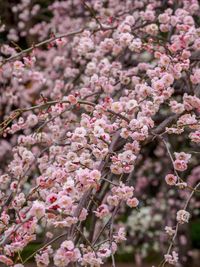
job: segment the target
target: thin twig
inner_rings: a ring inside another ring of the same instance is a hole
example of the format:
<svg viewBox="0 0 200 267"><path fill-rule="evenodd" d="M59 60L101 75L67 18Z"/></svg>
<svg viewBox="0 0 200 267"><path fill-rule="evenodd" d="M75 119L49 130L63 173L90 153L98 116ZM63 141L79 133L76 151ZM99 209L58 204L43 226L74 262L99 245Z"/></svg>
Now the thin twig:
<svg viewBox="0 0 200 267"><path fill-rule="evenodd" d="M47 247L62 237L67 235L67 232L66 232L62 234L61 234L58 236L54 238L47 243L43 246L34 252L28 257L23 261L23 264L27 262L29 260L36 254L40 251Z"/></svg>
<svg viewBox="0 0 200 267"><path fill-rule="evenodd" d="M175 230L175 232L168 248L167 253L168 254L170 254L171 250L173 246L178 233L180 223L179 225L179 222L177 222ZM195 187L189 196L184 206L183 210L187 210L189 203L193 195L196 191L199 186L200 186L200 181ZM164 261L162 265L160 265L158 266L164 267L166 263L166 261Z"/></svg>
<svg viewBox="0 0 200 267"><path fill-rule="evenodd" d="M52 37L48 39L38 43L16 54L5 59L1 62L0 67L1 67L6 63L15 59L18 58L23 55L31 52L36 48L40 47L44 45L52 42L58 39L71 36L82 33L85 29L86 28L81 28L81 29L67 33L59 34Z"/></svg>

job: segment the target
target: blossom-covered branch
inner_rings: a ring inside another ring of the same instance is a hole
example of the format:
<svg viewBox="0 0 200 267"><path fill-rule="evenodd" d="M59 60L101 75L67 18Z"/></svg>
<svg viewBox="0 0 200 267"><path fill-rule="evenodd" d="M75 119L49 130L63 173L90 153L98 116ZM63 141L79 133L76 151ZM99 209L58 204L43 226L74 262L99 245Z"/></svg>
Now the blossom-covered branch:
<svg viewBox="0 0 200 267"><path fill-rule="evenodd" d="M127 0L85 1L39 1L21 0L5 11L9 13L2 17L5 27L0 25L2 34L0 52L0 198L0 262L8 266L23 267L34 259L38 267L56 266L65 267L70 265L98 267L111 260L113 267L117 266L117 253L130 250L137 264L141 266L142 258L154 251L158 255L166 253L160 265L170 264L183 266L189 258L190 246L186 238L189 218L193 221L198 215L199 202L198 198L199 188L200 100L199 95L200 73L199 57L200 45L200 34L199 25L200 7L197 0L166 1L154 0L132 1ZM26 256L26 251L33 242L40 243L39 247ZM170 236L170 246L165 234ZM189 215L189 201L192 208ZM184 230L179 226L184 222ZM166 233L161 233L164 225Z"/></svg>

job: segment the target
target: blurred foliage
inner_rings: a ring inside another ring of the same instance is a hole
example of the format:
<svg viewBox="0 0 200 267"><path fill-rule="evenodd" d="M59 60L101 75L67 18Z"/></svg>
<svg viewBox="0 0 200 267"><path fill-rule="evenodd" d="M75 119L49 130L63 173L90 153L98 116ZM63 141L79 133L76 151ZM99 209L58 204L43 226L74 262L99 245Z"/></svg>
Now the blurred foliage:
<svg viewBox="0 0 200 267"><path fill-rule="evenodd" d="M13 5L15 5L20 1L16 0L10 0L8 1L4 0L0 0L0 8L1 12L0 17L1 22L6 25L6 32L0 35L0 44L5 42L7 33L10 28L15 28L15 24L19 19L13 15L11 10ZM43 20L48 21L51 17L51 12L46 8L55 1L51 0L32 0L31 3L32 5L40 3L41 9L37 17L33 19L33 23L41 22L39 21ZM193 249L194 248L200 249L200 219L196 219L190 223L190 236ZM35 242L29 245L22 251L20 256L24 260L30 256L42 246L42 243ZM134 258L134 252L125 252L121 253L117 253L115 257L116 261L126 263L133 262ZM176 139L170 138L170 142L175 150L185 149L190 144L183 142L182 147L180 147L180 143ZM149 263L158 261L159 255L152 251L145 260ZM22 48L26 48L28 42L24 38L20 39L19 44ZM119 219L121 222L125 222L127 217L131 211L130 208L127 213L122 215ZM154 142L150 146L149 153L152 153L151 158L155 157L153 153L154 150ZM163 39L167 38L167 33L162 33L160 37L161 37L161 43ZM88 220L86 226L89 230L92 224L90 220ZM200 17L195 17L195 21L200 25ZM150 193L154 195L154 191ZM188 140L185 141L189 142Z"/></svg>
<svg viewBox="0 0 200 267"><path fill-rule="evenodd" d="M192 222L191 221L190 233L192 244L193 247L196 248L200 249L200 219Z"/></svg>
<svg viewBox="0 0 200 267"><path fill-rule="evenodd" d="M31 244L26 247L25 248L21 253L20 255L23 260L25 260L27 258L33 253L38 250L41 246L41 244L39 243L33 243ZM29 260L32 261L33 261L33 259L33 258Z"/></svg>

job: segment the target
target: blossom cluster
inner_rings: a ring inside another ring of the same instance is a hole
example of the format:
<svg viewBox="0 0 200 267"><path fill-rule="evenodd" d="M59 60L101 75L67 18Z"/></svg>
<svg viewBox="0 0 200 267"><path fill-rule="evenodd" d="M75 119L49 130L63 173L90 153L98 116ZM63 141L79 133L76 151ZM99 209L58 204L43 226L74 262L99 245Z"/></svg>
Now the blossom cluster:
<svg viewBox="0 0 200 267"><path fill-rule="evenodd" d="M45 8L37 0L35 5L29 0L22 0L13 6L11 11L18 19L17 24L5 30L5 41L0 49L0 82L2 88L0 92L0 116L2 120L0 127L0 159L2 163L0 171L0 261L8 266L23 267L29 259L22 259L21 254L30 243L38 240L42 231L45 244L34 253L35 260L38 267L50 266L52 262L59 267L64 267L75 263L84 266L101 266L110 257L115 267L115 255L122 242L129 242L125 231L131 226L120 221L120 215L131 209L135 212L148 202L148 187L158 186L157 199L165 199L164 194L176 191L185 202L177 201L177 209L174 214L168 210L167 217L173 215L169 226L167 219L165 229L173 246L178 233L178 228L192 217L188 209L189 202L198 189L199 177L191 184L188 175L198 164L198 150L200 142L200 100L199 96L200 68L198 55L200 51L200 29L197 18L200 14L200 7L197 0L165 1L155 0L131 1L127 0L89 1L53 1ZM171 245L164 256L164 262L176 265L180 257ZM26 39L27 47L24 51L20 47L22 39ZM44 9L52 15L41 21L39 17L45 17ZM152 203L161 214L165 212L152 201ZM142 213L146 222L150 224L149 217ZM155 225L161 219L158 215Z"/></svg>

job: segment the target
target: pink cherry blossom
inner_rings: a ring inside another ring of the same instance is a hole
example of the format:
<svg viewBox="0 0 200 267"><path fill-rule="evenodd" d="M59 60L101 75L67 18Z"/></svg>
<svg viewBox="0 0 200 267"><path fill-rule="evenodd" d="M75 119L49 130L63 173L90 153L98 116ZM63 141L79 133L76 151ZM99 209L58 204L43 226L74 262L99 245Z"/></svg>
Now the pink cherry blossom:
<svg viewBox="0 0 200 267"><path fill-rule="evenodd" d="M178 179L177 176L176 176L172 174L168 174L167 176L166 174L165 180L168 185L175 185Z"/></svg>
<svg viewBox="0 0 200 267"><path fill-rule="evenodd" d="M184 223L188 223L190 217L190 213L184 210L179 210L177 213L177 217L176 218L179 223L183 224Z"/></svg>
<svg viewBox="0 0 200 267"><path fill-rule="evenodd" d="M179 171L181 171L181 172L186 170L188 167L187 162L186 161L177 159L177 160L174 161L174 168Z"/></svg>
<svg viewBox="0 0 200 267"><path fill-rule="evenodd" d="M29 213L31 216L35 216L38 220L39 219L45 215L45 207L44 203L41 202L36 200L37 201L34 201Z"/></svg>
<svg viewBox="0 0 200 267"><path fill-rule="evenodd" d="M134 208L138 206L139 202L137 198L132 198L127 200L127 205L131 207L132 208Z"/></svg>
<svg viewBox="0 0 200 267"><path fill-rule="evenodd" d="M189 235L188 228L180 225L197 219L199 204L198 194L199 188L198 148L200 140L200 99L199 95L200 73L199 61L200 43L199 17L200 5L198 0L168 1L154 0L134 1L105 0L44 1L18 0L8 7L0 3L0 9L7 10L1 15L0 28L2 34L0 52L0 161L0 261L5 265L19 267L25 266L29 258L25 254L33 242L40 243L38 249L30 256L37 266L44 267L52 265L62 267L74 265L100 267L111 260L114 267L118 264L116 254L122 250L129 251L135 258L136 264L143 266L148 253L164 254L159 265L171 264L177 266L187 261L192 253L192 242L186 242Z"/></svg>

